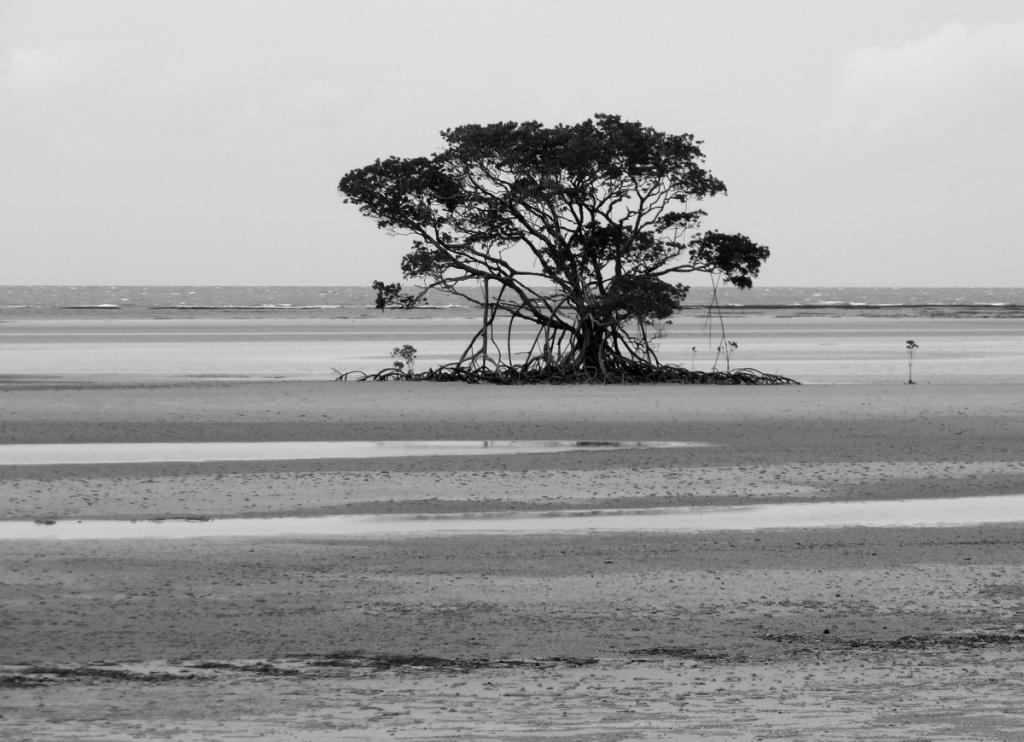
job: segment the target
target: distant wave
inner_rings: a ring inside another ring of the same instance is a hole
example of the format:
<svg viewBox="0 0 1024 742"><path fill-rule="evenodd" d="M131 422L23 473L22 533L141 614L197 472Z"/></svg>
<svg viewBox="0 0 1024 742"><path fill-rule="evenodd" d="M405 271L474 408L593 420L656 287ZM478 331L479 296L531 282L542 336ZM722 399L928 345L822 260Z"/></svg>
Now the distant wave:
<svg viewBox="0 0 1024 742"><path fill-rule="evenodd" d="M61 306L57 309L64 310L121 310L123 306L115 304L105 304L69 305Z"/></svg>
<svg viewBox="0 0 1024 742"><path fill-rule="evenodd" d="M374 305L375 291L365 286L0 286L0 311L3 321L21 317L36 319L66 319L72 316L90 320L141 318L167 319L212 318L349 318L366 319L381 316ZM895 315L1020 317L1024 312L1024 288L972 287L769 287L748 289L720 288L716 297L724 313L813 314L833 316ZM482 291L469 299L434 291L429 296L430 303L407 311L388 307L383 315L390 319L415 318L465 317L480 311L471 299L483 297ZM706 313L715 295L707 288L694 286L681 312L685 317Z"/></svg>
<svg viewBox="0 0 1024 742"><path fill-rule="evenodd" d="M169 310L198 311L263 311L286 310L375 310L377 306L370 304L351 305L347 304L320 304L304 305L282 304L232 305L220 304L216 305L198 304L179 304L175 305L153 305L147 309L165 311ZM438 310L470 308L469 305L457 304L429 305L416 306L414 310ZM389 308L389 311L404 311L397 308Z"/></svg>
<svg viewBox="0 0 1024 742"><path fill-rule="evenodd" d="M880 302L876 303L856 301L817 301L813 302L744 303L740 302L722 302L718 305L725 308L768 309L849 308L865 309L878 308L962 308L966 307L1019 309L1024 308L1024 304L1005 302ZM151 310L170 311L262 311L301 310L312 311L335 310L360 310L377 309L373 304L193 304L153 305L144 308ZM130 308L142 308L137 306L106 303L94 304L64 305L55 308L62 310L120 310ZM412 308L419 311L462 309L472 309L472 305L451 303L422 305ZM33 304L0 304L0 309L44 309L47 305ZM707 305L690 303L684 306L691 309L705 309ZM396 307L389 307L388 311L405 311Z"/></svg>
<svg viewBox="0 0 1024 742"><path fill-rule="evenodd" d="M919 303L915 302L901 303L877 303L842 301L821 301L817 302L768 303L727 303L723 302L718 305L722 308L751 309L762 309L766 310L781 309L826 309L830 308L879 309L903 308L910 309L945 308L986 308L1019 309L1024 308L1024 304L1001 302L937 302ZM687 304L689 309L708 309L707 305Z"/></svg>
<svg viewBox="0 0 1024 742"><path fill-rule="evenodd" d="M178 304L174 305L155 305L147 308L151 310L180 310L211 311L249 311L298 310L362 309L367 308L366 306L329 304L325 305L262 304L248 305L226 304Z"/></svg>

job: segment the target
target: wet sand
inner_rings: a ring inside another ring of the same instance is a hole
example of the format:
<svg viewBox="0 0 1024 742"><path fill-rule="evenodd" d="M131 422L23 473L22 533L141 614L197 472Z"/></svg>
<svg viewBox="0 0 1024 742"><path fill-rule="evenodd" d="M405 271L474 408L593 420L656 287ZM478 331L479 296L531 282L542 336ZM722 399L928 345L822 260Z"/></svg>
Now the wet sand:
<svg viewBox="0 0 1024 742"><path fill-rule="evenodd" d="M417 316L415 312L393 312L366 318L184 318L180 316L129 319L116 317L40 320L0 318L0 353L4 358L0 386L13 377L27 384L49 375L49 383L62 384L68 376L121 384L142 377L167 381L213 379L316 380L333 378L332 369L373 371L390 365L392 348L409 342L416 347L418 368L456 361L480 324L477 315L458 317ZM728 337L739 344L733 362L812 383L899 383L907 378L905 340L914 337L920 346L914 366L918 380L946 383L1021 382L1024 356L1024 317L1018 310L881 309L865 311L814 309L800 310L769 308L727 314ZM712 368L720 338L702 310L694 309L674 318L670 332L657 341L659 359L705 370ZM502 332L498 349L505 357L529 350L535 336L527 323L516 323L510 335Z"/></svg>
<svg viewBox="0 0 1024 742"><path fill-rule="evenodd" d="M301 537L143 541L0 542L0 727L6 739L388 739L1015 739L1024 733L1019 701L1024 685L1024 526L1006 525L963 528L856 528L687 534L615 533L360 539ZM6 466L0 470L0 518L207 517L251 514L422 513L855 500L1024 493L1024 396L1016 385L821 386L778 388L594 387L499 389L459 385L241 382L221 384L12 386L0 392L0 443L470 439L693 440L710 447L484 456Z"/></svg>

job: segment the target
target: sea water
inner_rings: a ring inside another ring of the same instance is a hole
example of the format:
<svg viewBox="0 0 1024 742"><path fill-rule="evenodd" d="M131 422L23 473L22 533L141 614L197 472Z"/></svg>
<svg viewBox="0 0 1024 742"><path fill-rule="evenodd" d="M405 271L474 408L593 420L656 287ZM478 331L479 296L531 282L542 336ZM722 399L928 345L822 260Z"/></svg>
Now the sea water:
<svg viewBox="0 0 1024 742"><path fill-rule="evenodd" d="M0 286L0 321L13 319L246 318L281 318L361 319L380 315L374 306L375 291L364 286ZM794 311L808 313L834 312L880 314L965 315L1005 316L1024 313L1024 288L760 287L745 290L727 287L718 289L718 302L727 310ZM435 291L427 292L427 304L410 312L399 312L405 317L476 318L480 310L464 299ZM687 300L688 312L703 313L711 301L711 290L706 287L692 287ZM472 297L474 288L465 290Z"/></svg>
<svg viewBox="0 0 1024 742"><path fill-rule="evenodd" d="M0 383L31 383L45 378L74 381L260 379L328 380L347 370L376 371L391 365L391 349L408 343L416 347L418 370L457 360L480 325L480 310L471 303L434 292L425 308L379 312L373 306L374 293L366 287L236 287L0 286ZM720 311L709 310L710 292L694 288L685 309L663 326L655 345L661 360L702 370L750 367L811 383L904 383L909 373L906 340L918 343L913 372L918 383L1024 381L1024 289L756 288L749 291L725 290L718 295ZM491 354L514 362L530 349L536 330L529 323L499 327ZM738 344L727 361L719 351L725 339Z"/></svg>

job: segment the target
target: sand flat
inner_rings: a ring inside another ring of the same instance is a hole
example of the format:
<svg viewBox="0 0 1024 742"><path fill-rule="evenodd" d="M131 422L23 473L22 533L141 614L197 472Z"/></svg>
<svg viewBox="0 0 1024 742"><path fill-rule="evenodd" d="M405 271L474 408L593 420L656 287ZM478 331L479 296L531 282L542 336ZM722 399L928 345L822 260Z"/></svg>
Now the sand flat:
<svg viewBox="0 0 1024 742"><path fill-rule="evenodd" d="M109 542L0 542L1 719L12 739L176 739L297 735L303 739L549 739L553 729L565 738L670 739L783 737L789 739L1011 739L1020 734L1024 624L1024 527L1006 525L963 528L853 528L706 534L609 534L354 540L325 537ZM3 517L128 517L267 514L464 512L568 507L619 507L1006 494L1024 492L1024 397L1015 385L824 386L781 388L607 387L483 389L464 385L249 382L2 390L0 443L537 438L710 441L709 448L521 455L501 460L481 456L297 462L194 462L4 467L0 498Z"/></svg>
<svg viewBox="0 0 1024 742"><path fill-rule="evenodd" d="M0 373L0 387L5 383L4 375L59 375L72 382L124 383L143 376L175 384L182 379L270 379L311 380L331 378L331 368L373 370L389 365L392 347L411 342L418 350L419 368L455 361L480 324L476 316L443 317L390 311L383 315L359 318L192 318L132 319L107 316L102 319L8 319L0 324L0 351L7 357ZM974 382L1020 382L1024 345L1024 317L1018 312L980 310L957 316L922 316L920 310L896 309L862 313L820 308L808 311L776 310L741 312L728 315L729 337L739 343L737 363L816 383L898 383L906 378L905 339L915 337L921 346L916 368L920 380L948 383L968 379ZM696 307L675 319L670 333L658 341L661 360L709 369L713 363L718 337L709 331L705 314ZM526 352L534 337L527 322L512 327L511 353ZM508 344L502 332L502 350L508 355Z"/></svg>

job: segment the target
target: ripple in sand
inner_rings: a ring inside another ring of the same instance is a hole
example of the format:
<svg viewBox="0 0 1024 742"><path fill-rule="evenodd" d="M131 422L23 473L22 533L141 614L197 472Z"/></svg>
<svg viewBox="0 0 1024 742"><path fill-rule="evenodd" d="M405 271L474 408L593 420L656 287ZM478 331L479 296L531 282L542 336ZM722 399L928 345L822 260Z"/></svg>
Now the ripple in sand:
<svg viewBox="0 0 1024 742"><path fill-rule="evenodd" d="M1024 494L974 497L879 501L789 503L731 507L577 510L523 513L514 512L425 515L350 515L311 517L243 518L195 520L173 519L154 521L0 521L0 540L31 539L168 539L214 537L263 537L293 535L337 536L351 538L445 536L503 534L633 532L692 532L802 528L877 527L941 527L1024 522Z"/></svg>
<svg viewBox="0 0 1024 742"><path fill-rule="evenodd" d="M112 443L38 444L16 444L0 445L0 466L28 465L107 464L169 462L247 461L410 457L415 456L464 456L554 453L576 451L608 451L612 450L696 447L710 445L705 443L680 441L571 441L549 440L494 440L472 441L450 440L417 440L413 441L290 441Z"/></svg>

